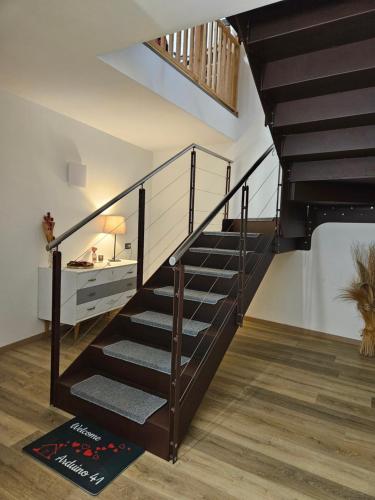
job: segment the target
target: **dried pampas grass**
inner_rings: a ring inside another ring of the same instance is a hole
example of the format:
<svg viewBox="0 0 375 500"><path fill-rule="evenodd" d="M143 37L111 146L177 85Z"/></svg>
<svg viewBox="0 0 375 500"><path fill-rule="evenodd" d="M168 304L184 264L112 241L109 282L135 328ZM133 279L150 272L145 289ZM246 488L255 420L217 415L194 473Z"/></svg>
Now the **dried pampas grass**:
<svg viewBox="0 0 375 500"><path fill-rule="evenodd" d="M360 354L364 356L371 357L375 356L375 258L375 243L371 243L368 247L358 244L354 245L352 249L353 258L356 269L356 276L348 287L343 290L339 297L344 300L355 302L365 324L361 334L362 338Z"/></svg>

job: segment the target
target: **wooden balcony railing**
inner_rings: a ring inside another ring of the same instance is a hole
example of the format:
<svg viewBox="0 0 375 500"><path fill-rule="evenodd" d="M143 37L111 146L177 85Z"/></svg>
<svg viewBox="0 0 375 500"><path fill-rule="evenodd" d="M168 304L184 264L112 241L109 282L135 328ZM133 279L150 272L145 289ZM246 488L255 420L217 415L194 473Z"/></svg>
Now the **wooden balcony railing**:
<svg viewBox="0 0 375 500"><path fill-rule="evenodd" d="M238 40L221 21L214 21L203 25L187 29L152 40L146 44L198 85L205 91L232 111L237 113L237 98L239 65L240 45Z"/></svg>

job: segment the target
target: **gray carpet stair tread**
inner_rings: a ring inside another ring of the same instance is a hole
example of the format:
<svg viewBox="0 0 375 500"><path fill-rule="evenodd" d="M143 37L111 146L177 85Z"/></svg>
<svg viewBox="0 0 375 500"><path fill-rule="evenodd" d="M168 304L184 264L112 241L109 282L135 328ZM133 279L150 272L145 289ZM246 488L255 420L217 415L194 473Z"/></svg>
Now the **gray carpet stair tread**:
<svg viewBox="0 0 375 500"><path fill-rule="evenodd" d="M71 394L99 406L118 414L142 425L154 413L167 403L167 400L134 388L127 385L100 375L94 375L76 384L71 387Z"/></svg>
<svg viewBox="0 0 375 500"><path fill-rule="evenodd" d="M223 232L210 231L202 233L207 236L216 236L221 237L230 236L234 236L238 237L240 236L240 232L233 232L227 231ZM253 238L257 238L260 234L261 233L252 233L248 232L247 235L247 237Z"/></svg>
<svg viewBox="0 0 375 500"><path fill-rule="evenodd" d="M184 291L184 299L198 302L202 302L210 304L215 304L221 300L227 297L227 295L225 295L203 291L188 289L186 288ZM154 289L154 293L157 295L173 297L174 292L174 288L171 286L167 286L163 287Z"/></svg>
<svg viewBox="0 0 375 500"><path fill-rule="evenodd" d="M231 279L239 273L237 271L204 267L185 265L184 269L186 274L196 274L200 275L218 277Z"/></svg>
<svg viewBox="0 0 375 500"><path fill-rule="evenodd" d="M147 310L141 313L135 314L130 317L131 321L135 323L157 328L171 332L173 328L173 316L154 311ZM182 333L189 336L196 337L200 332L209 328L212 324L194 320L183 318L183 328Z"/></svg>
<svg viewBox="0 0 375 500"><path fill-rule="evenodd" d="M103 351L105 355L155 370L162 373L171 374L171 353L166 351L127 340L123 340L104 347ZM181 356L181 365L185 364L191 359L185 356Z"/></svg>
<svg viewBox="0 0 375 500"><path fill-rule="evenodd" d="M235 249L223 249L219 248L201 247L191 247L189 250L194 253L201 253L217 255L229 255L238 256L240 253L240 251ZM253 251L247 250L246 254L253 253Z"/></svg>

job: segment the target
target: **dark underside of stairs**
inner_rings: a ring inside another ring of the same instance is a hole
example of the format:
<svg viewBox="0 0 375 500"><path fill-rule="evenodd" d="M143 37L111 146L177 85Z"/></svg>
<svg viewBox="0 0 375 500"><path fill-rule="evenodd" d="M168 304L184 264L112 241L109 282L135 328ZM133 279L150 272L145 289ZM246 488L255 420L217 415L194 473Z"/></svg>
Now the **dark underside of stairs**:
<svg viewBox="0 0 375 500"><path fill-rule="evenodd" d="M58 381L56 406L78 416L85 417L142 446L167 460L170 456L170 432L169 409L173 290L173 269L166 261L105 329L65 372ZM182 440L198 406L237 328L236 311L239 260L238 253L239 244L238 221L223 221L224 232L211 232L203 233L182 259L185 269L184 319L182 333L182 367L184 371L181 381L181 393L185 393L181 403L178 443ZM262 221L250 221L247 241L245 305L249 304L273 258L274 220ZM229 225L233 232L226 231Z"/></svg>
<svg viewBox="0 0 375 500"><path fill-rule="evenodd" d="M244 44L263 107L283 168L283 178L281 212L281 236L285 239L294 239L297 248L309 249L312 231L323 222L374 222L375 182L375 0L286 0L229 18Z"/></svg>

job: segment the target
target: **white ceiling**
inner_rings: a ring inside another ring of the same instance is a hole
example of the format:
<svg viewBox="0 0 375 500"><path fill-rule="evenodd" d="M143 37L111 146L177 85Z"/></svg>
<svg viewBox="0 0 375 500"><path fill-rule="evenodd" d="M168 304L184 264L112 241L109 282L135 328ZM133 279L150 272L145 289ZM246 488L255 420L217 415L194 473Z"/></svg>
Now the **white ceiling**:
<svg viewBox="0 0 375 500"><path fill-rule="evenodd" d="M0 87L144 148L154 150L195 142L212 144L227 141L226 137L205 125L191 115L98 60L97 55L127 47L132 44L155 38L156 36L272 2L268 0L188 0L183 1L169 0L0 0Z"/></svg>

